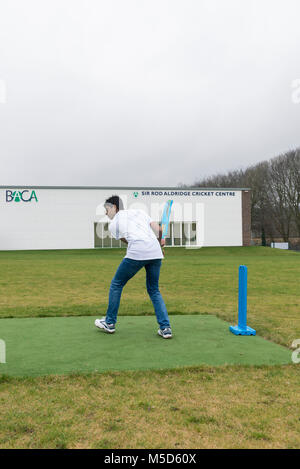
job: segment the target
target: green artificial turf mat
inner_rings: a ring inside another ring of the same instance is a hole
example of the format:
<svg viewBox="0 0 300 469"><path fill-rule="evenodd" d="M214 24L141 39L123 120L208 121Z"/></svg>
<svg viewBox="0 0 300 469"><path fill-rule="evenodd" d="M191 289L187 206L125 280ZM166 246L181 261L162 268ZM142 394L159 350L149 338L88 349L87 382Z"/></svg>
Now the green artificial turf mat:
<svg viewBox="0 0 300 469"><path fill-rule="evenodd" d="M291 363L291 353L288 349L257 336L236 336L228 331L229 324L211 315L170 316L174 337L168 340L163 339L157 335L157 325L155 316L138 317L134 316L120 316L117 325L116 333L109 335L94 326L95 317L66 317L7 319L0 319L0 338L6 342L6 363L0 363L0 373L15 376L35 376L53 374L65 374L83 372L129 370L163 369L204 364L213 366L230 364L253 365L267 365Z"/></svg>

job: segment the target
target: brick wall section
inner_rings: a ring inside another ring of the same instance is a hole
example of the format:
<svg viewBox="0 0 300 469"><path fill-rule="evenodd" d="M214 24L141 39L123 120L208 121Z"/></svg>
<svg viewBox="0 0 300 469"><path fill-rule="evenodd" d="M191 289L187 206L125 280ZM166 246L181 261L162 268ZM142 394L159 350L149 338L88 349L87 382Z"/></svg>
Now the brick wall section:
<svg viewBox="0 0 300 469"><path fill-rule="evenodd" d="M243 246L250 246L251 244L251 191L249 190L247 191L242 191L242 219L243 241Z"/></svg>

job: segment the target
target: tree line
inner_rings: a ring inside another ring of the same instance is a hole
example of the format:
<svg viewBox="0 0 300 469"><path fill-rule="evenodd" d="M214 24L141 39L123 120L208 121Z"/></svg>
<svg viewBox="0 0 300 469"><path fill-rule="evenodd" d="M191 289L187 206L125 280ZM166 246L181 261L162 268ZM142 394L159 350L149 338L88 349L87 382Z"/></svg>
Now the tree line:
<svg viewBox="0 0 300 469"><path fill-rule="evenodd" d="M192 187L231 188L250 188L252 193L251 202L252 238L261 238L261 242L264 246L267 241L272 242L276 238L280 238L286 242L290 241L290 244L299 244L294 238L300 238L300 148L292 150L266 161L250 166L244 170L241 169L196 180ZM180 187L185 187L182 183Z"/></svg>

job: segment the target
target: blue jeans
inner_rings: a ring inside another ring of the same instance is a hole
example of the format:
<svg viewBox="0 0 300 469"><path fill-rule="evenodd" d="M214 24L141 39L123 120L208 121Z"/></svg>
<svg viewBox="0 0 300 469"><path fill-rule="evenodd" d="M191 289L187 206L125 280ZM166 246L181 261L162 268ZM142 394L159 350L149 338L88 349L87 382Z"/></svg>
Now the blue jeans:
<svg viewBox="0 0 300 469"><path fill-rule="evenodd" d="M146 271L146 283L147 291L153 304L158 323L161 328L170 327L170 325L167 310L159 289L159 279L161 264L161 259L145 260L135 260L127 258L124 258L119 266L111 283L109 294L109 303L106 315L106 322L109 324L115 324L117 320L117 316L122 292L124 286L141 268L145 267Z"/></svg>

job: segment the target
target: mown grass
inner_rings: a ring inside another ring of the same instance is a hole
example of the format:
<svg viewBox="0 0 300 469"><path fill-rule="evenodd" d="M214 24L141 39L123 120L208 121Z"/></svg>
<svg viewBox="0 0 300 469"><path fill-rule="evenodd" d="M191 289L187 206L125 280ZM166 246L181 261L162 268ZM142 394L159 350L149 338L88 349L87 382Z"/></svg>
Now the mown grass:
<svg viewBox="0 0 300 469"><path fill-rule="evenodd" d="M129 372L37 378L33 379L7 379L2 381L0 388L0 447L5 448L203 448L300 448L299 384L300 367L289 365L284 367L204 367L158 372Z"/></svg>
<svg viewBox="0 0 300 469"><path fill-rule="evenodd" d="M4 377L0 380L0 448L264 448L300 448L300 400L299 389L300 367L296 363L287 366L259 367L199 367L168 371L127 372L20 379ZM299 291L300 253L252 247L248 248L205 248L198 250L168 249L161 276L161 289L170 314L214 314L233 323L237 318L238 266L243 263L248 266L248 322L261 335L284 345L290 345L293 339L300 338L300 298ZM124 250L51 251L0 252L0 317L26 317L101 314L105 312L110 281L118 264L124 255ZM142 271L125 288L119 314L129 315L152 314L152 307L144 287L145 277Z"/></svg>

